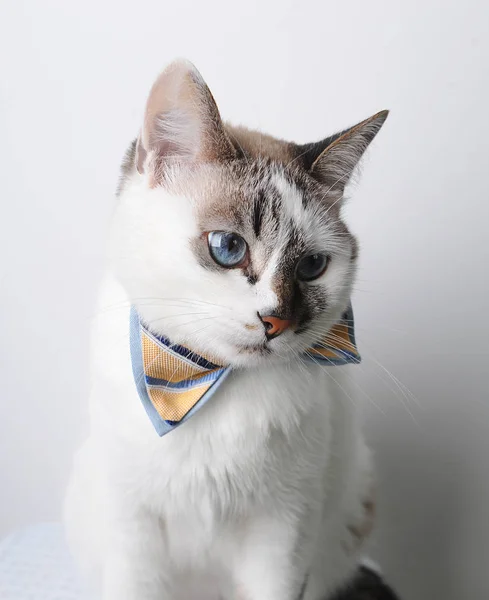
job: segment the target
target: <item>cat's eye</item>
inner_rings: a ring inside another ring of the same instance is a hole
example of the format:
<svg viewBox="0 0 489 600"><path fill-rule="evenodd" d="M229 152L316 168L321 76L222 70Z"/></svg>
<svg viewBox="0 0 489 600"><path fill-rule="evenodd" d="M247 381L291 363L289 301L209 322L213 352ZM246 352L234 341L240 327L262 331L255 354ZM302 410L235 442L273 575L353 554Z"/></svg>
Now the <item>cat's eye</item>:
<svg viewBox="0 0 489 600"><path fill-rule="evenodd" d="M307 282L312 281L320 277L325 272L329 262L329 257L324 254L318 253L316 254L308 255L300 260L296 268L296 276L298 280Z"/></svg>
<svg viewBox="0 0 489 600"><path fill-rule="evenodd" d="M248 258L248 247L246 241L236 233L220 231L212 231L207 234L208 245L210 254L214 261L221 266L225 268L233 268L246 266Z"/></svg>

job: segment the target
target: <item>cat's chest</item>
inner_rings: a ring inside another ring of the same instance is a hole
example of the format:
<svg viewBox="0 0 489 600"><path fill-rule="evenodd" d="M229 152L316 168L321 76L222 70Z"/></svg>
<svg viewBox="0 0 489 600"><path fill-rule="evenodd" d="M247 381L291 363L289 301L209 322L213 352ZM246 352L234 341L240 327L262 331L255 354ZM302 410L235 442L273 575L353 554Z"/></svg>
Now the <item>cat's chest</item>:
<svg viewBox="0 0 489 600"><path fill-rule="evenodd" d="M330 405L322 376L313 369L307 371L308 377L302 378L284 367L267 373L259 372L253 377L244 372L232 374L215 395L197 414L179 428L160 439L155 439L141 459L141 476L153 501L165 511L188 513L184 506L191 505L199 513L226 514L238 503L241 508L258 503L265 504L280 495L285 496L301 486L320 480L328 459L328 446L331 438Z"/></svg>

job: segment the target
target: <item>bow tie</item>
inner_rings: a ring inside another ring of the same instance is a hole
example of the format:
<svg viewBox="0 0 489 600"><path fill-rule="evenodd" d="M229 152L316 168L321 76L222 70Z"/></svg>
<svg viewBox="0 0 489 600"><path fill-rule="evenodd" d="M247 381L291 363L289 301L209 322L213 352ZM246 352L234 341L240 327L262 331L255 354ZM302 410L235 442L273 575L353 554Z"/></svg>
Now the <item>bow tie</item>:
<svg viewBox="0 0 489 600"><path fill-rule="evenodd" d="M185 347L173 343L164 336L157 335L150 331L140 318L133 306L130 318L130 345L133 375L139 396L148 415L159 436L165 435L186 421L200 409L216 392L233 370L231 366L217 364ZM360 362L360 356L355 343L353 313L350 305L341 319L320 342L316 343L303 354L304 359L325 365L342 365Z"/></svg>

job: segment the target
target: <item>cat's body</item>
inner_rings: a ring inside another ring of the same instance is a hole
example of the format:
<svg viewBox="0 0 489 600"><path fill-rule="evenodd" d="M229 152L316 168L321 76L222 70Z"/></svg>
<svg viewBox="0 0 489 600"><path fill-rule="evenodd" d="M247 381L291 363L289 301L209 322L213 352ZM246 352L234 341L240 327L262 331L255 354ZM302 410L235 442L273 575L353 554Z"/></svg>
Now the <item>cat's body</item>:
<svg viewBox="0 0 489 600"><path fill-rule="evenodd" d="M224 128L201 80L190 66L179 64L163 74L150 96L142 136L128 155L111 242L111 263L104 283L93 333L93 381L90 405L91 435L77 455L66 504L67 533L75 555L104 600L297 600L305 585L304 600L320 600L343 584L356 568L360 545L372 522L373 483L371 461L359 428L349 367L327 367L299 359L305 348L338 320L349 301L357 247L335 208L343 191L333 190L338 171L331 152L331 171L321 166L322 153L310 147L298 147L238 129ZM133 378L129 340L129 309L132 304L157 333L237 367L212 399L185 424L160 439L142 407ZM247 243L248 259L233 269L216 268L202 239L214 230L238 231ZM321 286L309 278L290 285L291 269L283 267L304 254L304 248L317 253L326 246L329 266L316 277ZM291 328L265 339L262 327L271 311ZM354 165L386 116L372 129L372 119L362 127ZM315 178L307 176L305 165L289 164L314 151ZM198 108L193 130L185 130L182 113L190 96L189 113ZM340 140L338 159L344 167L349 159L339 136L329 139L328 149ZM356 129L347 138L353 157ZM175 122L162 124L161 115L172 114Z"/></svg>

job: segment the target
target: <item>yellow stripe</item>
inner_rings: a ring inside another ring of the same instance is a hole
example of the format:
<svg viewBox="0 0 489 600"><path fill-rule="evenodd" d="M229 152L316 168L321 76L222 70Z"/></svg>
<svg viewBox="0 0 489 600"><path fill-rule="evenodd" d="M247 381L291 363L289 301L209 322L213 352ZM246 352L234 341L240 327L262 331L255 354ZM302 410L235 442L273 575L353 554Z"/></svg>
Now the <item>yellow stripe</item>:
<svg viewBox="0 0 489 600"><path fill-rule="evenodd" d="M313 348L309 350L308 349L308 354L313 355L319 356L323 357L327 359L338 359L340 355L336 352L328 348Z"/></svg>
<svg viewBox="0 0 489 600"><path fill-rule="evenodd" d="M346 351L359 358L359 354L356 348L350 341L349 328L347 324L343 323L338 323L332 327L329 333L325 336L321 342L326 347L316 347L308 350L308 353L318 355L328 359L332 359L341 358L341 353L336 351Z"/></svg>
<svg viewBox="0 0 489 600"><path fill-rule="evenodd" d="M163 379L173 383L177 383L184 380L193 378L197 375L206 373L207 371L197 365L193 366L162 348L152 339L143 332L142 337L142 352L144 369L146 376Z"/></svg>
<svg viewBox="0 0 489 600"><path fill-rule="evenodd" d="M353 354L357 354L357 350L350 340L349 329L348 325L344 323L339 323L334 325L328 334L324 338L324 343L332 347L341 350L345 350Z"/></svg>
<svg viewBox="0 0 489 600"><path fill-rule="evenodd" d="M162 419L172 421L180 421L208 390L213 382L208 384L182 392L176 392L172 390L157 388L148 388L148 393L155 408Z"/></svg>

